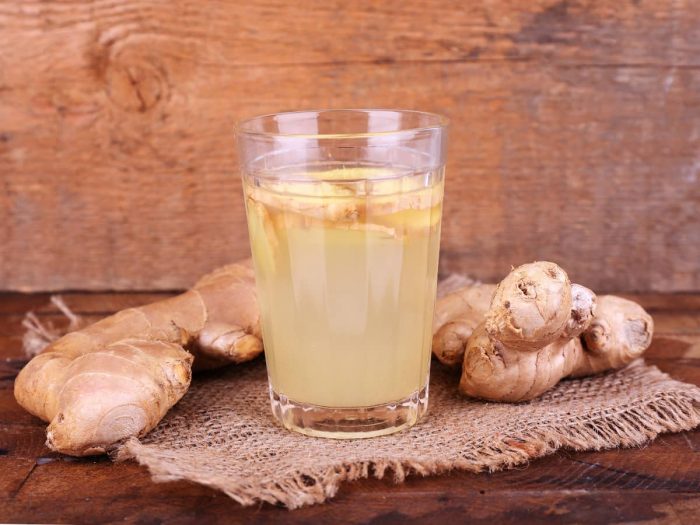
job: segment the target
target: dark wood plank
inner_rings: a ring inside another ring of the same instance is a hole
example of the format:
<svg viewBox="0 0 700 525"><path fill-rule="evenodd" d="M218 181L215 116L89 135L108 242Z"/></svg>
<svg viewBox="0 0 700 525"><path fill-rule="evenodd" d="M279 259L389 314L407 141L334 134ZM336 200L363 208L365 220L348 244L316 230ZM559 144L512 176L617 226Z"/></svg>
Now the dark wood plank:
<svg viewBox="0 0 700 525"><path fill-rule="evenodd" d="M11 314L23 314L30 310L38 314L47 313L54 313L58 311L55 306L50 303L50 296L55 295L61 297L64 301L75 313L84 314L107 314L127 307L136 306L168 297L179 292L175 291L168 292L138 291L119 292L115 291L103 292L65 291L57 294L41 293L22 293L0 292L0 315ZM633 293L613 292L622 297L638 302L651 313L660 312L666 312L692 314L700 310L700 293L676 293L672 294L656 292ZM505 274L496 279L504 278Z"/></svg>
<svg viewBox="0 0 700 525"><path fill-rule="evenodd" d="M69 291L58 294L40 293L14 293L8 292L0 293L0 316L10 314L23 315L30 310L39 315L59 312L55 305L51 303L50 299L54 294L63 299L66 304L75 314L108 315L121 309L150 303L173 295L176 292L148 292L130 291L125 293L115 292L79 292Z"/></svg>
<svg viewBox="0 0 700 525"><path fill-rule="evenodd" d="M576 488L571 482L555 474L565 459L553 457L531 465L525 471L476 476L457 473L437 478L410 478L405 484L394 486L390 482L373 480L348 484L332 502L291 512L266 505L256 508L242 508L225 496L209 489L182 482L153 485L139 467L131 464L110 465L105 461L67 462L59 460L37 466L11 499L1 500L3 519L14 521L52 521L77 523L111 521L139 522L152 520L188 523L205 520L214 522L253 523L279 522L290 523L443 523L449 520L500 523L594 523L625 522L685 516L681 523L693 523L690 519L700 508L698 492L663 490L664 482L655 482L659 489L645 488L634 475L603 470L601 475L592 474L588 466L579 469L587 479L586 489ZM512 475L524 474L540 481L510 488Z"/></svg>
<svg viewBox="0 0 700 525"><path fill-rule="evenodd" d="M689 4L662 0L638 2L499 1L461 5L446 1L332 2L289 3L260 0L245 3L215 2L194 9L187 1L69 2L47 1L28 8L11 1L0 1L0 172L2 176L0 198L0 289L25 290L76 289L171 289L187 287L204 271L249 253L231 129L235 120L254 114L311 107L396 106L437 111L453 119L444 217L442 270L468 272L484 280L497 280L513 265L544 257L561 263L577 281L599 290L700 290L699 160L700 136L700 54L699 11Z"/></svg>
<svg viewBox="0 0 700 525"><path fill-rule="evenodd" d="M675 312L651 311L654 321L656 335L667 334L679 335L682 334L696 334L700 333L700 311L687 313L683 312Z"/></svg>
<svg viewBox="0 0 700 525"><path fill-rule="evenodd" d="M649 312L653 313L658 311L669 312L692 313L700 310L700 293L676 293L672 294L655 292L637 293L630 293L618 292L618 295L637 302L644 306Z"/></svg>

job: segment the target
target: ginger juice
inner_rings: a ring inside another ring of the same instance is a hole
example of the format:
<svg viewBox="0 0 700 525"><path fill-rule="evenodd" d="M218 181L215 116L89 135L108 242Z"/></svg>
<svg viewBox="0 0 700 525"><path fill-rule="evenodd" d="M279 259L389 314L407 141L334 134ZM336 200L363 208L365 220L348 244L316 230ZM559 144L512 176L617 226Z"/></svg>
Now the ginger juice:
<svg viewBox="0 0 700 525"><path fill-rule="evenodd" d="M448 120L436 114L407 110L365 109L341 109L275 113L246 120L237 126L237 139L247 215L273 415L284 427L308 435L333 438L358 438L389 434L415 424L427 408L433 313L435 300Z"/></svg>
<svg viewBox="0 0 700 525"><path fill-rule="evenodd" d="M420 394L428 385L432 318L435 298L443 187L442 172L396 174L379 168L338 168L285 179L245 178L246 208L259 297L264 344L270 383L275 394L297 403L336 408L365 407L399 402Z"/></svg>

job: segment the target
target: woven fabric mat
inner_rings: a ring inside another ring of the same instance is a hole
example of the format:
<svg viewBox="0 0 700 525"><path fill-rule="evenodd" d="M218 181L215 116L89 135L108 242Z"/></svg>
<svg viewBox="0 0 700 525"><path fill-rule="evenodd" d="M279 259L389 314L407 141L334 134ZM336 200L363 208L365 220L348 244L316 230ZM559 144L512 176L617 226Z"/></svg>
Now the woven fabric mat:
<svg viewBox="0 0 700 525"><path fill-rule="evenodd" d="M428 413L415 427L393 435L363 440L341 441L306 437L283 429L271 416L265 367L261 361L197 377L187 395L176 405L156 429L140 441L133 439L120 448L119 458L133 458L149 468L156 481L186 479L217 488L245 506L264 501L293 508L325 501L335 495L342 482L372 476L380 478L390 475L399 483L409 474L431 475L458 469L476 472L511 468L566 446L577 451L641 445L661 433L691 429L700 423L700 388L676 381L639 359L623 370L591 378L565 381L537 400L519 404L497 404L470 400L457 393L458 373L433 362Z"/></svg>

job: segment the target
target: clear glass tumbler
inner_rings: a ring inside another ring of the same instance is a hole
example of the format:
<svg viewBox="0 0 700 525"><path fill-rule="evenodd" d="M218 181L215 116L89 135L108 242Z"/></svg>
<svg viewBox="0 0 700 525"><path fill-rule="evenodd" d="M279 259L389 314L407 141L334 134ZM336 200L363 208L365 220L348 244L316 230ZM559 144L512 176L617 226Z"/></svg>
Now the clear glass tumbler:
<svg viewBox="0 0 700 525"><path fill-rule="evenodd" d="M411 111L377 110L329 110L280 113L254 118L238 124L237 133L251 247L253 256L273 414L285 427L308 435L335 438L354 438L384 435L413 425L427 410L432 328L438 263L447 124L446 119L434 114Z"/></svg>

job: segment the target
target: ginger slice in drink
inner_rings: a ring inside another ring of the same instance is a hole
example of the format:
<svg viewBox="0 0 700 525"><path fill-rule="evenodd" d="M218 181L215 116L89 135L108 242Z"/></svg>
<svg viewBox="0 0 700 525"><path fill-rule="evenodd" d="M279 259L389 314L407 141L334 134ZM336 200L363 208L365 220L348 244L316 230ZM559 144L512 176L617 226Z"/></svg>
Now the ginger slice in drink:
<svg viewBox="0 0 700 525"><path fill-rule="evenodd" d="M368 211L368 220L396 230L398 233L408 235L412 233L425 232L436 227L441 217L440 209L442 198L442 187L435 186L401 194L382 197L372 202Z"/></svg>
<svg viewBox="0 0 700 525"><path fill-rule="evenodd" d="M373 231L391 237L412 231L421 231L435 227L440 218L439 207L442 197L442 184L424 187L425 182L418 177L407 181L401 179L357 180L368 170L364 169L343 169L317 174L317 180L312 181L266 180L260 186L248 188L250 198L266 206L273 214L278 228L300 227L307 228L317 226L333 228Z"/></svg>
<svg viewBox="0 0 700 525"><path fill-rule="evenodd" d="M263 203L259 202L249 196L247 200L248 206L248 218L251 240L251 244L254 260L259 265L262 272L269 274L275 271L276 264L275 259L279 243L275 226L269 211Z"/></svg>
<svg viewBox="0 0 700 525"><path fill-rule="evenodd" d="M359 218L364 199L355 199L355 192L340 183L336 184L324 182L312 183L286 182L267 183L265 187L249 189L250 197L257 202L282 210L287 214L291 213L314 219L333 221L355 221Z"/></svg>
<svg viewBox="0 0 700 525"><path fill-rule="evenodd" d="M396 238L399 236L396 228L373 222L352 222L348 223L338 222L329 227L354 231L364 231L377 234L381 237L388 238Z"/></svg>

